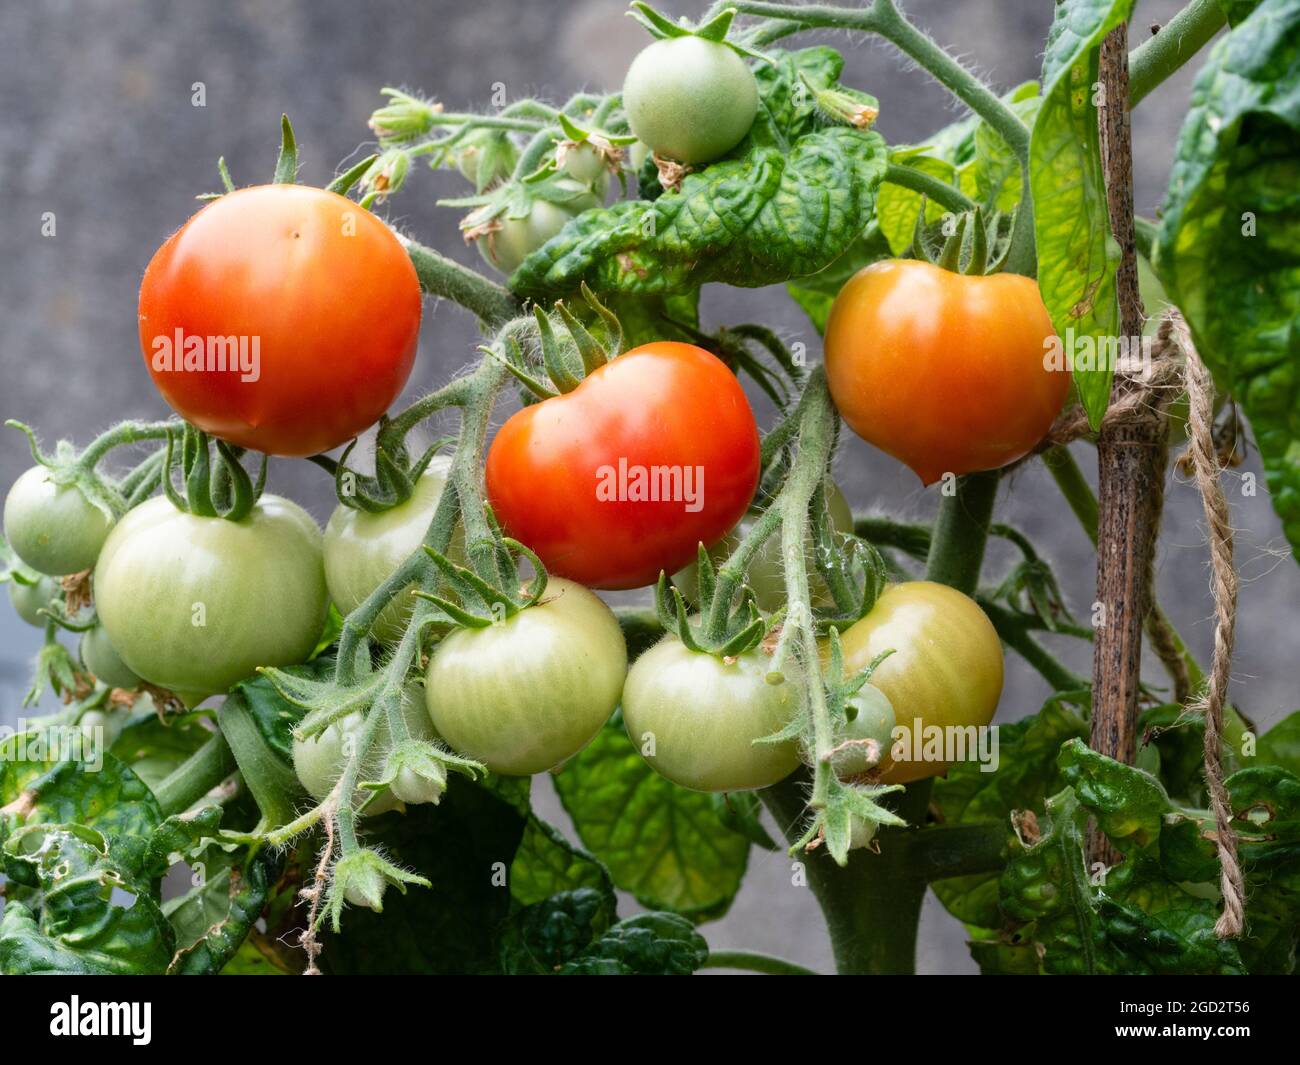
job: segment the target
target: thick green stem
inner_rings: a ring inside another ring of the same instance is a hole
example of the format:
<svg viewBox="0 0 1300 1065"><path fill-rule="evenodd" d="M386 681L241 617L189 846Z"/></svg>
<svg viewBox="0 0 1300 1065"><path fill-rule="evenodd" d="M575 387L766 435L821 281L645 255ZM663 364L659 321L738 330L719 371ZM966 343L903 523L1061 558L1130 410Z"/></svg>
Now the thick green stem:
<svg viewBox="0 0 1300 1065"><path fill-rule="evenodd" d="M1000 476L997 471L986 471L957 478L955 493L942 498L927 562L927 579L948 585L973 597L977 589Z"/></svg>
<svg viewBox="0 0 1300 1065"><path fill-rule="evenodd" d="M958 213L973 210L976 206L975 202L964 195L960 190L936 177L923 171L900 164L891 163L887 166L884 181L921 193L948 210Z"/></svg>
<svg viewBox="0 0 1300 1065"><path fill-rule="evenodd" d="M1129 54L1129 105L1132 109L1153 89L1180 68L1208 42L1227 21L1221 0L1193 0L1151 38Z"/></svg>
<svg viewBox="0 0 1300 1065"><path fill-rule="evenodd" d="M281 825L293 819L297 802L304 792L293 771L266 745L242 695L234 693L227 697L217 712L218 725L233 754L246 784L256 801L267 825Z"/></svg>
<svg viewBox="0 0 1300 1065"><path fill-rule="evenodd" d="M733 950L710 951L702 969L738 969L768 975L818 975L814 971L787 960L757 952Z"/></svg>
<svg viewBox="0 0 1300 1065"><path fill-rule="evenodd" d="M185 811L239 768L233 754L223 735L217 733L153 789L155 797L164 816L170 816Z"/></svg>
<svg viewBox="0 0 1300 1065"><path fill-rule="evenodd" d="M927 879L907 865L905 847L895 845L906 839L909 830L885 828L878 835L880 854L864 849L851 851L846 866L837 866L824 847L799 856L805 877L824 914L838 973L844 974L911 974L915 967L916 932ZM807 771L802 769L784 781L758 793L788 841L794 844L802 835L809 781ZM909 787L902 795L896 811L913 824L924 820L930 789L928 780Z"/></svg>

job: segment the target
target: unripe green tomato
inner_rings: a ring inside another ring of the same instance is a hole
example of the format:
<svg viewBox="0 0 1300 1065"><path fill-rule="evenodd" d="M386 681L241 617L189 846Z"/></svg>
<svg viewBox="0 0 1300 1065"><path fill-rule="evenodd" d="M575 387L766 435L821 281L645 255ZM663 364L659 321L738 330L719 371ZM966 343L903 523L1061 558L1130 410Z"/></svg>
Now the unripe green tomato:
<svg viewBox="0 0 1300 1065"><path fill-rule="evenodd" d="M868 682L849 700L846 709L849 718L841 741L875 740L879 754L873 761L869 756L869 749L865 746L848 747L834 756L832 765L838 777L847 778L859 776L875 766L888 762L895 720L894 710L887 696Z"/></svg>
<svg viewBox="0 0 1300 1065"><path fill-rule="evenodd" d="M461 628L449 634L433 651L426 674L425 701L436 732L456 751L484 763L489 770L503 775L524 776L552 769L585 747L616 709L627 670L626 647L617 621L608 607L586 587L554 576L549 580L542 601L486 628Z"/></svg>
<svg viewBox="0 0 1300 1065"><path fill-rule="evenodd" d="M509 176L514 167L517 157L515 146L506 135L487 131L481 131L472 135L454 157L457 168L463 177L480 191Z"/></svg>
<svg viewBox="0 0 1300 1065"><path fill-rule="evenodd" d="M710 162L728 153L748 134L757 113L759 98L757 84L745 61L728 46L691 35L656 41L645 48L630 65L623 88L623 104L633 134L660 157L691 165Z"/></svg>
<svg viewBox="0 0 1300 1065"><path fill-rule="evenodd" d="M321 532L310 515L291 501L267 493L239 522L181 512L163 495L140 504L120 520L105 543L95 570L95 600L100 622L124 663L143 679L176 693L190 706L251 675L260 666L286 666L307 660L325 624L328 598L321 553Z"/></svg>
<svg viewBox="0 0 1300 1065"><path fill-rule="evenodd" d="M83 665L91 674L110 687L131 690L138 688L142 679L127 666L113 646L103 626L97 625L82 635L79 647L79 653Z"/></svg>
<svg viewBox="0 0 1300 1065"><path fill-rule="evenodd" d="M651 767L676 784L699 791L736 791L765 787L781 781L799 765L798 745L793 741L774 744L754 742L785 728L798 707L798 684L789 679L779 684L768 683L771 657L758 648L727 660L689 649L675 637L668 636L638 658L630 669L623 693L623 715L629 738Z"/></svg>
<svg viewBox="0 0 1300 1065"><path fill-rule="evenodd" d="M573 216L572 212L558 205L540 199L534 201L527 216L520 218L500 217L501 228L478 238L477 243L481 255L488 263L508 276L514 272L526 257L556 235Z"/></svg>
<svg viewBox="0 0 1300 1065"><path fill-rule="evenodd" d="M568 177L591 188L591 195L580 198L573 205L577 211L586 211L594 207L603 207L606 196L610 190L610 167L601 152L585 143L575 144L564 153L564 163L559 168Z"/></svg>
<svg viewBox="0 0 1300 1065"><path fill-rule="evenodd" d="M292 747L294 769L303 787L318 801L322 801L333 789L360 739L364 718L360 712L355 712L331 724L316 737L302 740L295 738ZM373 741L357 777L358 783L376 780L384 775L392 745L386 712L378 722ZM435 734L424 709L423 700L417 686L412 685L403 690L402 713L412 739L433 740ZM399 808L403 801L391 787L376 791L357 787L352 802L366 817Z"/></svg>
<svg viewBox="0 0 1300 1065"><path fill-rule="evenodd" d="M7 495L4 508L4 535L13 550L24 563L41 573L58 577L80 572L93 566L114 523L89 501L76 486L58 486L49 479L49 470L41 465L27 470L17 479Z"/></svg>
<svg viewBox="0 0 1300 1065"><path fill-rule="evenodd" d="M444 491L452 459L436 455L416 483L410 498L391 509L374 513L339 505L330 517L323 536L324 570L331 600L343 615L350 613L378 588L421 544ZM414 610L413 583L397 593L376 619L371 632L380 643L392 644L400 640ZM448 555L455 562L463 562L463 538L458 527Z"/></svg>
<svg viewBox="0 0 1300 1065"><path fill-rule="evenodd" d="M346 901L351 905L372 910L377 913L382 912L382 900L387 888L387 881L377 869L366 867L355 871L345 885L344 894Z"/></svg>
<svg viewBox="0 0 1300 1065"><path fill-rule="evenodd" d="M754 591L758 606L768 613L783 607L787 600L782 559L781 534L779 528L763 544L752 561L745 580ZM853 516L850 506L838 486L832 481L827 481L827 502L832 524L837 531L847 533L853 531ZM807 535L804 546L810 589L811 605L815 608L829 606L832 601L830 592L815 565L812 537ZM755 519L747 517L719 543L710 548L709 555L719 567L730 555L753 525ZM673 582L690 602L698 603L698 562L693 562L672 576Z"/></svg>
<svg viewBox="0 0 1300 1065"><path fill-rule="evenodd" d="M644 142L637 140L626 149L629 164L634 173L639 173L650 153L650 149Z"/></svg>
<svg viewBox="0 0 1300 1065"><path fill-rule="evenodd" d="M18 614L24 621L33 626L44 627L48 619L38 612L47 607L53 599L61 594L61 588L57 580L52 577L42 575L34 584L24 584L10 578L8 592L11 603Z"/></svg>

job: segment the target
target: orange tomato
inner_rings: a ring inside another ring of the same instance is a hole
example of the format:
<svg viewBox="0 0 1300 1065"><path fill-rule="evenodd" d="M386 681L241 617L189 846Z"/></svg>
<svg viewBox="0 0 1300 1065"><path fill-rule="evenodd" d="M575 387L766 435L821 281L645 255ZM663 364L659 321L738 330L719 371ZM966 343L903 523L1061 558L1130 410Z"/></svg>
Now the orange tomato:
<svg viewBox="0 0 1300 1065"><path fill-rule="evenodd" d="M1034 280L1017 275L964 276L921 261L889 260L865 267L845 284L833 304L825 334L826 368L831 395L845 421L860 437L908 465L929 485L947 473L960 474L1003 467L1027 454L1046 434L1063 403L1070 385L1069 372L1045 367L1054 330Z"/></svg>

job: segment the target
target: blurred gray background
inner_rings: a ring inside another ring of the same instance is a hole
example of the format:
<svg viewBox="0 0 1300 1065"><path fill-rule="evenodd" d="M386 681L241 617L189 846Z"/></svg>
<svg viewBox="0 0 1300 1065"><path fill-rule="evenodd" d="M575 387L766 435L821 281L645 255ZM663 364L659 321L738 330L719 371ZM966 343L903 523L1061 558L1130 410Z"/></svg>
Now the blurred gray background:
<svg viewBox="0 0 1300 1065"><path fill-rule="evenodd" d="M17 417L37 426L46 443L67 435L81 443L117 419L166 414L146 372L136 338L136 293L143 268L160 242L196 209L195 194L219 187L215 160L224 154L238 185L269 181L277 147L279 114L288 112L298 133L304 182L320 184L367 152L367 119L386 84L436 95L450 109L485 107L497 81L512 98L536 93L557 100L580 88L614 89L645 38L618 0L559 2L372 0L364 5L338 0L41 0L0 7L0 192L0 418ZM1256 496L1242 495L1237 478L1260 469L1253 456L1229 481L1242 583L1233 697L1264 727L1297 707L1300 581L1261 483ZM1048 0L902 0L917 21L1003 90L1038 75L1053 4ZM730 914L704 929L712 947L768 950L827 972L830 948L811 893L791 884L789 858L755 850L749 876ZM918 142L959 114L941 89L879 42L840 35L829 40L848 54L844 81L880 98L879 129L890 143ZM1200 504L1194 488L1172 477L1159 555L1159 594L1168 612L1203 662L1208 662L1213 628ZM1017 473L998 515L1024 529L1056 566L1071 607L1085 617L1095 594L1092 550L1046 474L1036 464ZM1133 118L1138 211L1151 216L1160 202L1196 62L1145 99ZM909 471L850 437L842 447L836 474L854 505L921 520L934 513L937 489L922 490ZM479 268L478 255L460 243L456 212L435 207L437 197L464 194L458 178L419 168L384 214L415 237ZM408 399L445 381L474 357L475 323L454 305L429 305ZM709 325L761 320L818 351L816 336L794 305L774 292L710 289L703 310ZM0 605L0 723L15 719L39 637ZM921 924L920 972L974 972L959 925L930 898ZM315 466L273 461L271 489L302 501L323 522L331 508L331 484ZM1047 687L1013 658L998 720L1013 720L1038 709ZM5 489L30 462L23 437L6 430L0 436L0 486ZM1135 44L1182 5L1176 0L1142 0L1130 35ZM1075 670L1090 673L1086 649L1063 643L1060 649ZM539 805L565 824L546 781L538 782ZM694 16L704 5L674 0L661 9ZM1075 445L1090 479L1096 464L1087 446ZM994 549L987 573L996 576L1009 557ZM44 213L56 214L56 237L41 236ZM191 105L195 82L205 85L206 107Z"/></svg>

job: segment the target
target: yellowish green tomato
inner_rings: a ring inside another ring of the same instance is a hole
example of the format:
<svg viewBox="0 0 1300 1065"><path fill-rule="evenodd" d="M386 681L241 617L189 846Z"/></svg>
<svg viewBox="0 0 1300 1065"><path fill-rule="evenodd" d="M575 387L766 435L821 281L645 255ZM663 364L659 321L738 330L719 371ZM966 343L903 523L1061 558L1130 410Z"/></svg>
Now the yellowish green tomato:
<svg viewBox="0 0 1300 1065"><path fill-rule="evenodd" d="M707 163L728 153L747 135L756 117L759 100L757 83L745 60L728 46L692 35L655 41L638 54L627 72L623 90L624 108L633 134L659 156L689 165Z"/></svg>
<svg viewBox="0 0 1300 1065"><path fill-rule="evenodd" d="M293 741L293 763L300 782L310 795L318 801L325 799L334 788L360 740L365 717L359 712L355 712L329 725L318 737ZM353 805L366 815L375 815L399 808L405 803L436 802L442 790L433 789L436 793L412 791L411 782L400 784L395 780L392 786L376 791L358 787L353 794ZM380 718L373 741L358 774L358 783L377 780L384 775L389 754L393 745L386 715ZM411 738L418 740L432 740L436 737L424 708L422 695L415 684L404 689L401 709Z"/></svg>
<svg viewBox="0 0 1300 1065"><path fill-rule="evenodd" d="M177 693L191 706L204 696L225 691L261 666L285 666L307 660L322 630L328 602L319 528L305 510L285 499L265 493L244 519L233 521L181 512L163 495L142 503L120 520L105 543L95 570L95 599L100 622L123 663L144 680Z"/></svg>
<svg viewBox="0 0 1300 1065"><path fill-rule="evenodd" d="M915 581L888 586L869 613L842 634L845 670L849 673L864 669L880 652L893 651L873 672L870 683L888 697L899 729L907 729L913 739L907 750L920 747L926 728L988 726L996 711L1003 683L1003 652L996 629L975 601L953 589L935 582ZM942 760L891 759L881 778L888 783L904 783L946 773L949 764Z"/></svg>

